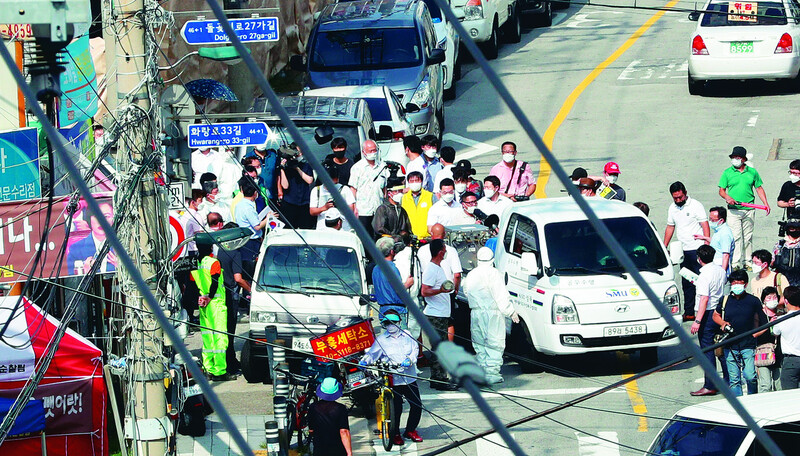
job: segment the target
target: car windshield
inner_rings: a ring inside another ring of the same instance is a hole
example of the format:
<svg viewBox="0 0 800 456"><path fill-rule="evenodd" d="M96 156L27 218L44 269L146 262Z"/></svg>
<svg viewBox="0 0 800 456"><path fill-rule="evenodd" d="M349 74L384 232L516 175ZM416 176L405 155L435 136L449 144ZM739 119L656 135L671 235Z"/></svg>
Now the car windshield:
<svg viewBox="0 0 800 456"><path fill-rule="evenodd" d="M372 114L373 121L392 121L390 109L387 100L384 98L364 98L370 110L371 116Z"/></svg>
<svg viewBox="0 0 800 456"><path fill-rule="evenodd" d="M752 9L746 10L751 13L748 15L739 15L727 14L729 11L729 4L733 4L734 2L709 3L707 11L714 11L714 13L704 13L701 22L701 26L706 27L731 26L772 25L787 25L787 20L785 10L782 2L756 2L744 3L745 6L750 5Z"/></svg>
<svg viewBox="0 0 800 456"><path fill-rule="evenodd" d="M422 56L419 38L415 28L358 29L323 32L317 34L316 42L312 47L310 66L311 70L324 71L352 71L374 69L385 69L418 66L422 61Z"/></svg>
<svg viewBox="0 0 800 456"><path fill-rule="evenodd" d="M684 418L677 415L661 432L647 454L666 455L695 456L729 456L735 454L748 432L748 427L733 427L714 422Z"/></svg>
<svg viewBox="0 0 800 456"><path fill-rule="evenodd" d="M340 123L328 122L324 124L331 126L334 132L333 137L343 137L347 143L346 156L354 160L360 156L360 146L361 140L359 136L358 126L353 123ZM327 156L332 153L330 143L319 144L315 139L315 129L323 125L323 122L312 123L299 121L295 122L302 135L315 157L322 161ZM272 133L269 137L267 143L267 148L273 148L277 150L279 146L294 142L287 128L274 122L267 122Z"/></svg>
<svg viewBox="0 0 800 456"><path fill-rule="evenodd" d="M581 269L609 271L623 271L622 267L587 220L550 223L545 226L545 236L550 264L555 273L570 271L577 271ZM657 270L669 265L662 246L653 229L646 219L638 217L603 219L606 226L629 255L640 270Z"/></svg>
<svg viewBox="0 0 800 456"><path fill-rule="evenodd" d="M332 246L272 245L267 248L259 275L257 284L260 290L275 292L291 293L295 292L304 293L347 295L351 296L360 294L362 281L358 257L354 249L345 247Z"/></svg>

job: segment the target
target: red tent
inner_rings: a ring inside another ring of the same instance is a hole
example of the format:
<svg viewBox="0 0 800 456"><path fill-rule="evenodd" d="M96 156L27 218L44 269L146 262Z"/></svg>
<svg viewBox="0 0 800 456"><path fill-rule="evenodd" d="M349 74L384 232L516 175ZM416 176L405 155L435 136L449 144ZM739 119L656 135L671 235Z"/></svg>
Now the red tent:
<svg viewBox="0 0 800 456"><path fill-rule="evenodd" d="M60 343L42 381L32 396L43 405L48 456L59 455L108 456L108 441L106 421L107 392L103 376L101 350L69 328ZM0 398L15 399L44 356L59 324L58 320L43 313L38 306L23 298L20 307L10 320L9 326L0 342ZM3 455L41 455L41 435L21 435L7 438L0 450ZM19 297L0 297L0 324L4 324L10 317Z"/></svg>

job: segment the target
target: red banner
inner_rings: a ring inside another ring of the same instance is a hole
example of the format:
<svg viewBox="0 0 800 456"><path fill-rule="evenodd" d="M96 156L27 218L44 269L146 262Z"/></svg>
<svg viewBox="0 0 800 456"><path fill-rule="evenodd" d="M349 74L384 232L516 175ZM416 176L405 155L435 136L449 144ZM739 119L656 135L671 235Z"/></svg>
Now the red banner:
<svg viewBox="0 0 800 456"><path fill-rule="evenodd" d="M362 322L328 333L319 337L310 339L312 349L316 355L332 359L339 359L364 350L368 349L374 341L374 333L371 326L370 321L362 321ZM321 361L326 361L322 358L317 359Z"/></svg>

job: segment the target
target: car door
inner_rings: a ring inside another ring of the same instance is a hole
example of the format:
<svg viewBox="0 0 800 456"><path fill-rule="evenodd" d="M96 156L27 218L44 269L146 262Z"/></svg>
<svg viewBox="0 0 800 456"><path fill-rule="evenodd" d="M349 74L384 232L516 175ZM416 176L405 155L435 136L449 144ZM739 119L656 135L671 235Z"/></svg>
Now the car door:
<svg viewBox="0 0 800 456"><path fill-rule="evenodd" d="M437 44L436 33L427 7L422 1L419 6L418 22L422 29L423 40L426 56L430 56ZM442 107L443 83L442 64L427 65L426 70L428 74L432 90L434 95L433 100L437 113L441 111Z"/></svg>

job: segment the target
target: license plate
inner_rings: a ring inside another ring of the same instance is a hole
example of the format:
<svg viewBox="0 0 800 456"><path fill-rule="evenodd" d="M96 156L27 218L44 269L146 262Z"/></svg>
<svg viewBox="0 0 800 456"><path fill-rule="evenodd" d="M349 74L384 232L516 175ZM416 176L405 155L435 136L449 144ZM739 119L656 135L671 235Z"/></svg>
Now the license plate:
<svg viewBox="0 0 800 456"><path fill-rule="evenodd" d="M293 337L292 342L292 349L306 352L310 352L312 351L311 347L311 343L309 339L305 338L297 337Z"/></svg>
<svg viewBox="0 0 800 456"><path fill-rule="evenodd" d="M355 384L362 382L365 378L365 373L362 371L359 371L348 374L347 379L348 384L352 387L355 386L359 386Z"/></svg>
<svg viewBox="0 0 800 456"><path fill-rule="evenodd" d="M646 325L630 325L628 326L621 326L605 327L603 331L604 337L628 336L631 335L646 334Z"/></svg>
<svg viewBox="0 0 800 456"><path fill-rule="evenodd" d="M751 41L739 41L735 42L730 42L730 54L736 54L753 53L754 49L753 42Z"/></svg>
<svg viewBox="0 0 800 456"><path fill-rule="evenodd" d="M184 396L188 398L189 397L196 395L202 394L202 390L198 384L183 388L184 393Z"/></svg>

